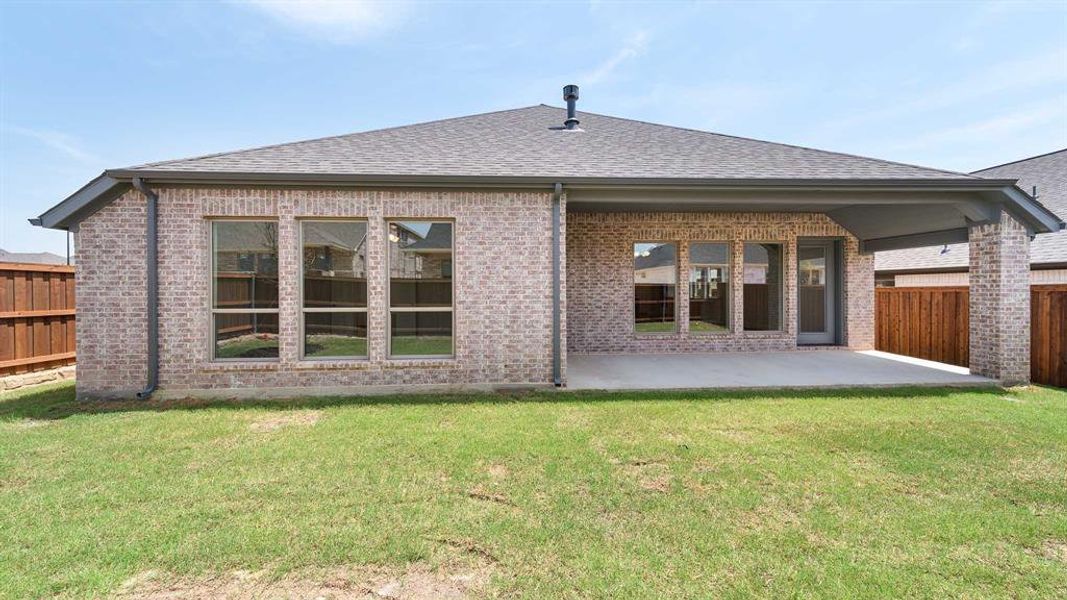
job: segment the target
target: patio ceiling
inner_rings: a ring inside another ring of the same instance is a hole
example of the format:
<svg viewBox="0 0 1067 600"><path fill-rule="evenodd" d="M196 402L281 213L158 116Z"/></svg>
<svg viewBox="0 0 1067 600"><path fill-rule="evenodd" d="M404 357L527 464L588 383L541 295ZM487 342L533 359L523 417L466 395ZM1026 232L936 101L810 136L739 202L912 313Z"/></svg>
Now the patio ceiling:
<svg viewBox="0 0 1067 600"><path fill-rule="evenodd" d="M1042 215L1026 214L1014 204L1005 201L1003 190L820 190L668 190L636 189L620 190L568 188L567 209L571 212L794 212L825 214L858 238L863 252L927 246L967 241L970 225L998 221L1002 210L1007 210L1033 233L1043 227Z"/></svg>

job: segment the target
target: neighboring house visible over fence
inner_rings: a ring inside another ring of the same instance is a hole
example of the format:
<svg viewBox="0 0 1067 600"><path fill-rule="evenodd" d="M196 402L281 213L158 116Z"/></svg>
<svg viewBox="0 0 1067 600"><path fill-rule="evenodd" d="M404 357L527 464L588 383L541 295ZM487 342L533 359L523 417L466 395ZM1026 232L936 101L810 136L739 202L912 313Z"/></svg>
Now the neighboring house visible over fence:
<svg viewBox="0 0 1067 600"><path fill-rule="evenodd" d="M62 256L49 252L22 253L18 252L11 252L0 248L0 263L19 263L42 264L61 265L74 264L73 257L69 260Z"/></svg>
<svg viewBox="0 0 1067 600"><path fill-rule="evenodd" d="M969 366L969 288L965 286L947 287L881 287L876 289L876 348L883 351L962 366ZM1033 285L1031 289L1031 380L1035 383L1067 387L1067 285Z"/></svg>
<svg viewBox="0 0 1067 600"><path fill-rule="evenodd" d="M75 279L73 266L59 265L0 262L0 376L19 374L73 364L75 359Z"/></svg>
<svg viewBox="0 0 1067 600"><path fill-rule="evenodd" d="M939 246L880 252L876 253L876 285L883 286L911 287L918 286L968 286L969 252L967 243ZM1029 192L1036 189L1037 200L1062 218L1067 215L1067 149L1057 151L977 171L971 174L981 177L996 178L1017 178L1019 186ZM1037 235L1030 245L1031 285L1067 284L1067 229L1056 232Z"/></svg>

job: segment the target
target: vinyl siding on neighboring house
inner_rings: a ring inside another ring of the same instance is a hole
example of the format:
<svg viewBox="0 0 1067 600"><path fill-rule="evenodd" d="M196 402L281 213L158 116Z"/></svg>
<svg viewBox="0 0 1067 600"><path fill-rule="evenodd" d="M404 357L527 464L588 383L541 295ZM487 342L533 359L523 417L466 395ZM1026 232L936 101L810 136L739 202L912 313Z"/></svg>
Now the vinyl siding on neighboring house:
<svg viewBox="0 0 1067 600"><path fill-rule="evenodd" d="M926 287L949 286L967 286L969 282L969 274L965 272L946 272L944 273L903 274L896 274L894 286L899 287ZM1043 269L1030 271L1030 279L1031 285L1067 284L1067 269Z"/></svg>

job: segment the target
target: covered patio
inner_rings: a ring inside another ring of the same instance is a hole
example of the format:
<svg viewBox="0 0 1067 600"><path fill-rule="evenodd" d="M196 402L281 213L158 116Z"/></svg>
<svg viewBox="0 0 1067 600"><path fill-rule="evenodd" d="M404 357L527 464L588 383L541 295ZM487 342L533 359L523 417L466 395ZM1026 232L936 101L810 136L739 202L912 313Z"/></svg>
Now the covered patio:
<svg viewBox="0 0 1067 600"><path fill-rule="evenodd" d="M989 386L998 384L994 379L970 374L966 368L875 351L827 350L806 351L701 353L632 355L572 354L567 358L568 388L572 390L618 390L715 388L728 389L917 386Z"/></svg>

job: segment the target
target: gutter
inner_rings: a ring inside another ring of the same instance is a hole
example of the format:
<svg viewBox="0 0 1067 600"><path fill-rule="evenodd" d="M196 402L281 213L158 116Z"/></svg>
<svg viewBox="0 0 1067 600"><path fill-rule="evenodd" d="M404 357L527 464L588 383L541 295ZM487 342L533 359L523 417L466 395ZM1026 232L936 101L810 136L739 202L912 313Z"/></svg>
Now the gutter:
<svg viewBox="0 0 1067 600"><path fill-rule="evenodd" d="M137 399L147 400L157 388L159 363L158 356L159 345L158 340L158 233L157 229L158 217L158 194L147 187L143 179L136 177L132 180L132 186L145 196L147 202L146 219L146 272L147 320L147 379L144 389L137 394Z"/></svg>
<svg viewBox="0 0 1067 600"><path fill-rule="evenodd" d="M556 387L563 387L562 377L561 318L561 199L563 191L563 184L556 182L554 186L552 197L552 278L553 289L552 310L552 337L553 353L552 358L553 382Z"/></svg>
<svg viewBox="0 0 1067 600"><path fill-rule="evenodd" d="M441 175L292 173L276 172L222 172L145 169L109 169L104 174L110 178L124 182L136 177L150 178L158 184L209 183L219 185L322 185L331 184L366 185L415 185L534 186L554 185L562 179L558 176ZM744 178L724 179L652 177L576 177L565 177L568 188L575 189L617 188L626 186L689 189L810 189L881 190L892 191L915 189L955 191L994 191L1016 183L1017 179L967 178L884 179L778 178Z"/></svg>

